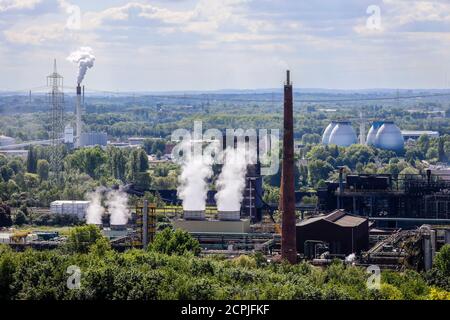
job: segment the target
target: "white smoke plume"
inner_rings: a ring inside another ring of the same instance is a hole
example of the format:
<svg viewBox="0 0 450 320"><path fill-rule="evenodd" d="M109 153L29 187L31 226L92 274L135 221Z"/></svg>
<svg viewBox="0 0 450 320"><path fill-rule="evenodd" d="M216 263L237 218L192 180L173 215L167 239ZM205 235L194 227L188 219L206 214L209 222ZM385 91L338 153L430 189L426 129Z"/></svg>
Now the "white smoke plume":
<svg viewBox="0 0 450 320"><path fill-rule="evenodd" d="M87 224L91 224L100 225L102 224L102 215L104 214L105 210L102 205L101 203L102 193L102 189L99 188L92 192L87 195L87 198L90 203L87 209L86 216L86 220Z"/></svg>
<svg viewBox="0 0 450 320"><path fill-rule="evenodd" d="M77 83L81 84L86 74L87 70L93 67L96 58L93 54L93 50L89 47L80 47L79 49L71 53L67 59L70 62L78 64L78 68L79 68L78 72Z"/></svg>
<svg viewBox="0 0 450 320"><path fill-rule="evenodd" d="M179 178L178 197L183 200L183 210L192 211L200 211L206 209L206 202L208 187L208 179L212 176L213 172L211 166L211 161L205 159L202 154L197 155L187 151L183 156L184 160L182 164L182 172ZM188 141L189 142L183 142L183 151L191 150L192 142Z"/></svg>
<svg viewBox="0 0 450 320"><path fill-rule="evenodd" d="M131 214L128 208L128 195L124 192L120 190L113 190L108 192L106 198L106 204L108 208L110 215L110 225L126 225Z"/></svg>
<svg viewBox="0 0 450 320"><path fill-rule="evenodd" d="M246 155L245 148L239 147L235 149L229 147L225 152L224 165L216 183L217 190L218 190L215 196L218 210L221 211L240 211L241 205L243 198L243 193L246 183L245 179L247 170L247 166L249 162L249 157Z"/></svg>

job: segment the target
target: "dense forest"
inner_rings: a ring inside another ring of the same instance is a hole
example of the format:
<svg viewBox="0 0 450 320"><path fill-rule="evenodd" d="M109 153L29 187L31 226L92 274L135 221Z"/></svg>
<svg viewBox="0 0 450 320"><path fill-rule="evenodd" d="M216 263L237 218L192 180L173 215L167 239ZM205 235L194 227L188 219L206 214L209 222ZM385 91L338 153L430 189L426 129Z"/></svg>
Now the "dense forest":
<svg viewBox="0 0 450 320"><path fill-rule="evenodd" d="M236 299L266 299L270 300L289 299L325 299L329 300L352 299L388 300L407 299L450 299L450 246L443 247L437 255L433 269L426 273L419 273L409 270L402 272L383 271L379 288L370 288L367 284L370 275L363 268L336 261L330 266L324 269L312 266L306 262L294 265L278 262L269 262L261 255L240 256L231 260L220 257L199 257L199 244L185 232L166 229L158 234L154 242L147 251L134 249L121 253L111 250L109 243L95 226L84 226L73 229L66 244L57 250L14 252L6 246L0 246L0 299L34 299L87 300L111 299L119 300L136 299L140 300L169 299L195 300ZM76 267L80 272L80 283L69 290L67 284Z"/></svg>

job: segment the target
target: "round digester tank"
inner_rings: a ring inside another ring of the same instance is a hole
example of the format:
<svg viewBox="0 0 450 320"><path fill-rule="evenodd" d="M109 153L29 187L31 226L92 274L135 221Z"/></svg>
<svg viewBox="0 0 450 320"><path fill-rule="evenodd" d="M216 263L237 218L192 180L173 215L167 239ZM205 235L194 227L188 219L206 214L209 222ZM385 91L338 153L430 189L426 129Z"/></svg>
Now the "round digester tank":
<svg viewBox="0 0 450 320"><path fill-rule="evenodd" d="M382 149L396 151L402 151L404 148L404 141L403 136L400 130L397 125L393 122L385 122L380 128L377 133L376 137L375 142L376 147Z"/></svg>
<svg viewBox="0 0 450 320"><path fill-rule="evenodd" d="M350 122L346 121L340 121L342 122L337 122L331 133L329 141L329 144L333 144L339 146L346 147L357 143L357 135Z"/></svg>
<svg viewBox="0 0 450 320"><path fill-rule="evenodd" d="M367 136L366 143L368 146L372 146L376 147L375 143L376 139L376 136L379 130L384 123L383 121L376 121L375 123L374 121L369 131Z"/></svg>
<svg viewBox="0 0 450 320"><path fill-rule="evenodd" d="M333 130L336 125L336 122L334 121L332 121L326 128L322 136L322 143L326 145L329 144L330 136Z"/></svg>

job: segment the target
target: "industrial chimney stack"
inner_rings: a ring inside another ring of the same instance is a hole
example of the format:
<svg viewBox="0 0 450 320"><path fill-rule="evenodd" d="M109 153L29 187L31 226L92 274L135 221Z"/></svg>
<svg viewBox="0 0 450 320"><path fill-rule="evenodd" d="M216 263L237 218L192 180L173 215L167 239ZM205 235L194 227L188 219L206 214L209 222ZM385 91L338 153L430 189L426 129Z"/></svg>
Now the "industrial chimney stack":
<svg viewBox="0 0 450 320"><path fill-rule="evenodd" d="M287 74L287 80L284 89L284 127L283 150L282 177L281 187L282 191L282 241L281 246L282 258L292 264L297 263L296 236L295 194L294 171L294 143L293 120L293 89L290 80L290 72L288 69Z"/></svg>
<svg viewBox="0 0 450 320"><path fill-rule="evenodd" d="M78 139L77 140L78 146L80 143L80 142L82 131L82 124L81 115L82 109L81 111L82 105L81 107L82 90L80 84L77 85L76 92L77 96L76 97L76 135Z"/></svg>

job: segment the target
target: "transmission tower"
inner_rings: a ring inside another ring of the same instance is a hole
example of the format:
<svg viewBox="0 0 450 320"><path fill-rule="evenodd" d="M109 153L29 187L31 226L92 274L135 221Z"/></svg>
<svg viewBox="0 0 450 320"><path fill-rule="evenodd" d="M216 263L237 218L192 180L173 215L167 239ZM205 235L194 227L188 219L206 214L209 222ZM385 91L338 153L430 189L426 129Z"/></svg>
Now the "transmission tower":
<svg viewBox="0 0 450 320"><path fill-rule="evenodd" d="M48 94L50 107L51 125L50 138L51 142L50 161L50 169L58 180L62 169L63 154L61 146L63 137L64 127L64 104L63 81L63 77L57 73L56 58L54 61L54 69L52 74L47 77L47 84L50 88L50 92Z"/></svg>

